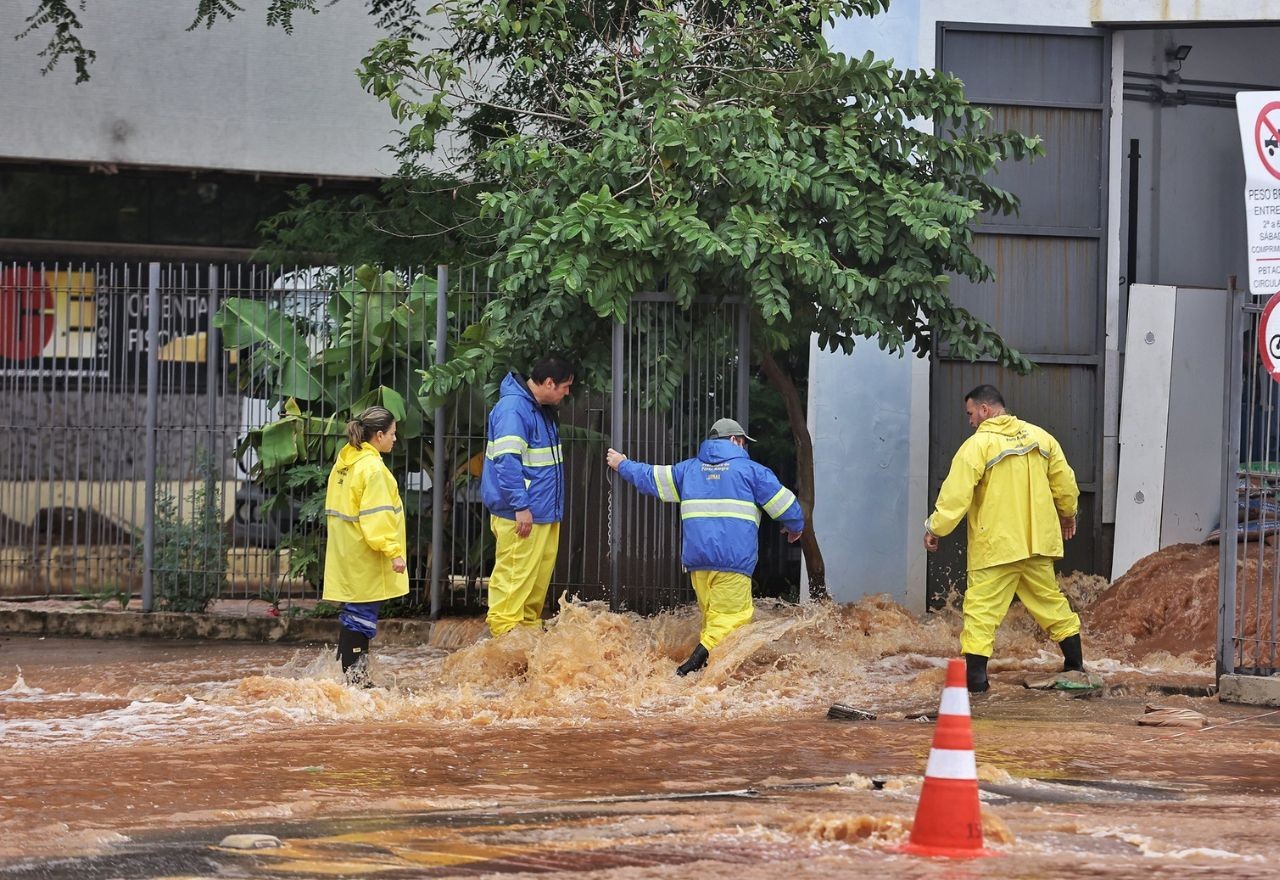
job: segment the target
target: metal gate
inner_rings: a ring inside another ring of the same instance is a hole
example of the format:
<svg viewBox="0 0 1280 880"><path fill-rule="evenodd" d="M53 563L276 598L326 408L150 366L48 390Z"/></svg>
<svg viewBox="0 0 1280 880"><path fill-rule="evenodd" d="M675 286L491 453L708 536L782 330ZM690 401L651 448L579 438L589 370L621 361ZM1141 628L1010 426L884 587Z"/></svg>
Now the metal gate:
<svg viewBox="0 0 1280 880"><path fill-rule="evenodd" d="M740 304L698 300L690 311L681 311L667 294L649 294L634 298L626 324L615 323L613 333L613 384L611 414L611 445L636 460L654 464L669 464L693 456L716 418L731 417L748 426L748 378L749 326L747 309ZM645 613L687 602L693 595L689 577L680 566L680 506L642 496L613 473L606 506L609 519L610 604L616 611L624 607Z"/></svg>
<svg viewBox="0 0 1280 880"><path fill-rule="evenodd" d="M1238 368L1227 370L1225 384L1222 516L1219 570L1218 675L1231 674L1270 676L1280 671L1280 401L1280 384L1268 374L1259 357L1258 338L1264 304L1241 291L1233 291L1228 343L1229 361Z"/></svg>
<svg viewBox="0 0 1280 880"><path fill-rule="evenodd" d="M84 596L103 605L141 594L148 611L157 597L178 610L195 610L207 595L273 603L315 598L323 528L311 498L323 490L328 462L311 463L283 490L263 484L243 438L279 416L271 407L272 386L251 348L229 349L209 318L232 297L259 304L268 329L286 328L304 357L334 357L338 327L328 302L345 279L339 270L287 269L257 265L51 264L0 264L0 597ZM729 414L746 423L748 331L745 310L733 304L700 301L683 311L661 293L637 297L625 324L615 325L611 392L578 391L562 409L566 513L549 602L554 607L561 593L610 602L612 607L648 612L690 599L688 579L679 569L679 513L610 479L603 452L611 444L636 458L662 463L690 456L714 419ZM428 415L418 440L426 449L396 473L409 517L411 601L429 605L433 615L477 613L483 608L494 546L479 493L487 411L483 393L474 389ZM384 383L411 395L417 386L416 370L457 350L490 297L481 271L397 270L404 287L434 292L434 314L420 314L401 357L384 366ZM360 372L370 369L366 348L349 346L342 363Z"/></svg>

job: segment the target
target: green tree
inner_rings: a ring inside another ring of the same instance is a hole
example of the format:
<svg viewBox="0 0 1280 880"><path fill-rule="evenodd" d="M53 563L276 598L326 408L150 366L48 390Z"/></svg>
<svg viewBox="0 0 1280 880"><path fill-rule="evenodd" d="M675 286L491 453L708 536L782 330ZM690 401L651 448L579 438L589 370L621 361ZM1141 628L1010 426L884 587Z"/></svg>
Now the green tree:
<svg viewBox="0 0 1280 880"><path fill-rule="evenodd" d="M757 353L765 374L786 401L797 443L802 503L812 509L812 452L799 395L773 351L816 337L822 349L850 352L858 340L873 340L885 351L922 356L940 344L959 355L1028 370L1026 360L948 296L948 274L986 281L992 273L973 252L969 224L983 212L1012 212L1017 201L986 179L1001 161L1039 152L1039 140L1014 132L990 132L988 112L966 103L961 82L941 72L897 70L885 60L846 57L828 47L821 28L838 20L883 12L886 0L750 0L671 5L659 0L577 4L568 0L443 0L436 50L402 38L384 39L367 57L360 73L365 88L385 102L405 130L399 153L407 168L424 168L427 158L476 190L481 217L497 235L493 265L498 293L485 312L490 360L476 356L424 372L426 392L436 395L483 378L494 362L525 358L550 346L574 349L597 376L605 371L610 320L626 318L633 295L660 286L687 307L696 295L741 296L751 305ZM826 586L820 552L813 534L804 546L813 589Z"/></svg>

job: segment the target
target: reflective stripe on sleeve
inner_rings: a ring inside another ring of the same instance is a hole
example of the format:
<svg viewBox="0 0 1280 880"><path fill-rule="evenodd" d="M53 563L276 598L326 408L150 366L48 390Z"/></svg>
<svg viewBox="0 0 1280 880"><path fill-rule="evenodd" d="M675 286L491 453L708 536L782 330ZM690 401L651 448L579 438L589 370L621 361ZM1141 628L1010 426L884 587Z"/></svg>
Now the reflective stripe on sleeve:
<svg viewBox="0 0 1280 880"><path fill-rule="evenodd" d="M486 458L491 460L506 454L524 455L528 447L527 441L517 435L506 435L489 442L486 447Z"/></svg>
<svg viewBox="0 0 1280 880"><path fill-rule="evenodd" d="M659 499L665 502L679 502L680 498L674 480L673 465L654 466L653 473Z"/></svg>
<svg viewBox="0 0 1280 880"><path fill-rule="evenodd" d="M696 518L736 518L752 522L758 525L760 520L760 510L754 502L725 499L686 499L681 502L681 520Z"/></svg>
<svg viewBox="0 0 1280 880"><path fill-rule="evenodd" d="M347 515L333 509L326 509L325 515L338 518L348 522L357 522L361 516L369 515L381 512L391 512L397 514L401 512L403 508L399 506L386 505L361 510L355 515Z"/></svg>
<svg viewBox="0 0 1280 880"><path fill-rule="evenodd" d="M763 506L766 514L773 518L777 518L788 509L796 500L795 494L785 487L783 487Z"/></svg>

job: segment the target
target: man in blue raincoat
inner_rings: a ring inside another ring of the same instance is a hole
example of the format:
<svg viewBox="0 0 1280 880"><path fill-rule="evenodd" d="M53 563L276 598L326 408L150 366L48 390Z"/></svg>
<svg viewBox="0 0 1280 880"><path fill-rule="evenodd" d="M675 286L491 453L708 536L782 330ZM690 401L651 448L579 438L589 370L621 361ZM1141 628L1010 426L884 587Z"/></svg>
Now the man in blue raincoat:
<svg viewBox="0 0 1280 880"><path fill-rule="evenodd" d="M696 457L671 465L651 465L633 461L612 448L607 451L607 463L641 492L680 505L683 535L682 564L689 573L703 618L699 643L688 659L675 670L682 677L705 666L710 653L729 633L752 620L751 577L757 564L760 509L782 524L790 542L800 539L805 525L804 513L793 492L782 485L772 470L750 459L745 443L752 440L736 420L723 418L716 421Z"/></svg>
<svg viewBox="0 0 1280 880"><path fill-rule="evenodd" d="M501 635L520 625L538 625L556 560L564 491L563 460L556 409L569 394L576 372L570 360L553 354L536 361L527 378L512 372L502 381L499 400L488 417L486 456L481 478L482 499L490 514L490 527L496 542L495 564L489 581L487 622L493 636Z"/></svg>

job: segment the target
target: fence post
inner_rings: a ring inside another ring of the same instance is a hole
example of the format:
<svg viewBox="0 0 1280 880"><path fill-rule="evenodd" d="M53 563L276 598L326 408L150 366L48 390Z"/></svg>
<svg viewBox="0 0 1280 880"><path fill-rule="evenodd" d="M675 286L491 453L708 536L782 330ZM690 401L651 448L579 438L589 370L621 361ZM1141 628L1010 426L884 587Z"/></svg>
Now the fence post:
<svg viewBox="0 0 1280 880"><path fill-rule="evenodd" d="M206 392L209 433L209 446L206 452L212 463L219 464L218 446L217 379L217 357L219 332L214 323L213 319L220 306L219 275L218 267L210 264L207 297L208 312L205 338L206 346Z"/></svg>
<svg viewBox="0 0 1280 880"><path fill-rule="evenodd" d="M610 571L610 610L616 613L620 610L621 601L620 578L620 567L622 516L622 482L618 471L613 471L610 476L611 483L608 516ZM624 449L623 426L624 364L624 325L615 318L612 325L611 380L611 422L610 426L611 446L615 449Z"/></svg>
<svg viewBox="0 0 1280 880"><path fill-rule="evenodd" d="M741 424L745 430L750 431L749 394L751 343L750 328L750 308L748 299L745 295L737 307L738 317L738 353L736 387L736 412L734 416Z"/></svg>
<svg viewBox="0 0 1280 880"><path fill-rule="evenodd" d="M437 620L441 613L443 585L443 552L444 539L443 526L444 504L447 476L445 464L445 407L439 404L434 411L434 445L432 487L432 546L430 600L430 617ZM435 363L442 366L446 360L448 305L447 301L448 281L448 265L440 264L437 269L436 338Z"/></svg>
<svg viewBox="0 0 1280 880"><path fill-rule="evenodd" d="M1224 389L1221 509L1219 540L1219 595L1216 670L1217 677L1235 672L1235 651L1238 537L1237 509L1240 454L1240 427L1243 387L1242 366L1246 353L1242 351L1245 291L1238 290L1235 275L1228 279L1228 307L1230 311L1227 322L1226 361Z"/></svg>
<svg viewBox="0 0 1280 880"><path fill-rule="evenodd" d="M147 365L146 401L144 439L145 502L142 612L152 612L154 604L154 591L153 572L155 549L155 524L157 477L157 425L158 419L159 345L158 341L160 314L159 298L160 264L152 261L149 266L148 296L147 300L148 318L146 337Z"/></svg>

